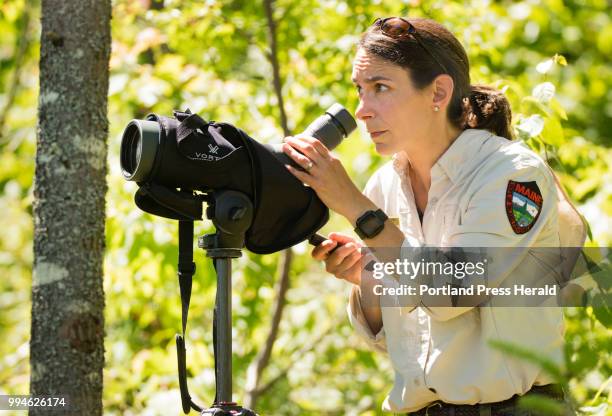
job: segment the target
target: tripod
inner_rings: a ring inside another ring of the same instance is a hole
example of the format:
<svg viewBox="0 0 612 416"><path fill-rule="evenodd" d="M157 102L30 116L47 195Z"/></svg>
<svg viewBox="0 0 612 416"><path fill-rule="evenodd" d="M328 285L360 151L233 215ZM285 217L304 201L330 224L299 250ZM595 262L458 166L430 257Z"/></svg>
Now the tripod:
<svg viewBox="0 0 612 416"><path fill-rule="evenodd" d="M253 208L251 200L244 193L228 190L211 192L202 198L208 204L206 214L216 227L215 234L206 234L198 238L198 247L205 250L207 257L212 258L217 278L217 286L215 310L213 322L213 338L215 363L216 394L213 404L210 408L204 409L193 402L189 394L187 384L185 333L191 291L192 277L195 272L195 263L193 263L193 239L194 235L193 220L201 218L201 207L199 216L194 210L187 220L179 220L179 252L178 273L181 293L182 313L182 335L176 335L180 391L183 411L186 415L192 408L202 415L227 416L258 416L254 411L242 407L232 400L232 346L231 329L232 325L231 308L231 260L241 256L246 230L250 227L253 217ZM202 203L195 194L190 196L195 199Z"/></svg>

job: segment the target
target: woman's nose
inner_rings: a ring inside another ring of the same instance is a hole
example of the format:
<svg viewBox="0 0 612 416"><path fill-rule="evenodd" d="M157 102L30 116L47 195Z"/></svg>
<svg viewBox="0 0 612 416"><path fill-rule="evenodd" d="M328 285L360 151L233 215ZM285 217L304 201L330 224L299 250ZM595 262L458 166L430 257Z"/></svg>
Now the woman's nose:
<svg viewBox="0 0 612 416"><path fill-rule="evenodd" d="M369 118L373 116L373 114L371 108L368 104L365 99L360 99L358 106L355 113L356 117L360 120L364 120Z"/></svg>

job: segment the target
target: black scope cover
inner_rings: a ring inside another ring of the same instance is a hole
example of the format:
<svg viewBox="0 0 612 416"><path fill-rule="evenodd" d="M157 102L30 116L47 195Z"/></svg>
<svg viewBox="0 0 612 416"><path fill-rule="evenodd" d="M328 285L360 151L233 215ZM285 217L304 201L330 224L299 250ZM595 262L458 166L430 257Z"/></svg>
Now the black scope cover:
<svg viewBox="0 0 612 416"><path fill-rule="evenodd" d="M139 182L140 188L135 197L136 205L146 212L171 219L185 219L185 217L155 195L150 188L162 186L178 195L176 188L205 191L227 189L245 193L253 201L254 211L253 223L246 233L245 245L248 250L257 254L267 254L288 248L308 238L323 226L329 220L329 211L311 188L305 186L286 169L273 153L271 148L256 141L242 130L228 123L206 122L196 114L174 112L180 119L152 114L146 118L160 123L159 145L150 175L143 181ZM196 207L188 207L189 212L196 212Z"/></svg>

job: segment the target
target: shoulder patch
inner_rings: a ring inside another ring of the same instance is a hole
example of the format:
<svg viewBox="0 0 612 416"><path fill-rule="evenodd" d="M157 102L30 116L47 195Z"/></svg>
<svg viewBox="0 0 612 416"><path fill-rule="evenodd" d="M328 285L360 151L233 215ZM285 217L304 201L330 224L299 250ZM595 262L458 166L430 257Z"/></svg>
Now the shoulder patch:
<svg viewBox="0 0 612 416"><path fill-rule="evenodd" d="M535 181L529 182L517 182L510 180L507 186L505 202L506 211L511 227L516 234L523 234L528 232L536 222L540 214L543 203L543 197Z"/></svg>

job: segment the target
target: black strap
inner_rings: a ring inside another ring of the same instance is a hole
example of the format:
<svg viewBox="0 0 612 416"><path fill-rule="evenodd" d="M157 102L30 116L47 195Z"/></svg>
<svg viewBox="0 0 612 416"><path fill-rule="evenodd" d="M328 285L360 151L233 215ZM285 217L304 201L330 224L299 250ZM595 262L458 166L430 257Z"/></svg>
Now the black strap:
<svg viewBox="0 0 612 416"><path fill-rule="evenodd" d="M178 274L180 289L182 309L182 336L185 337L186 326L188 318L188 312L190 301L192 286L192 278L195 273L196 266L193 260L193 251L194 225L193 221L181 221L179 223L179 247L178 270Z"/></svg>
<svg viewBox="0 0 612 416"><path fill-rule="evenodd" d="M224 138L220 132L221 128L208 123L197 114L191 114L184 118L177 127L176 132L176 136L177 144L179 144L193 133L199 129L201 130L202 134L209 133L217 144L228 149L236 149L229 141Z"/></svg>
<svg viewBox="0 0 612 416"><path fill-rule="evenodd" d="M190 114L182 120L176 129L176 136L177 144L179 144L186 138L194 132L198 128L203 130L207 129L208 125L199 115L195 114Z"/></svg>
<svg viewBox="0 0 612 416"><path fill-rule="evenodd" d="M193 261L193 248L194 226L193 221L185 221L181 220L179 223L179 248L178 271L182 310L182 335L176 335L177 355L178 361L179 383L183 413L188 414L192 408L200 413L204 409L192 401L188 391L187 378L185 336L192 285L192 278L196 269L195 263Z"/></svg>

